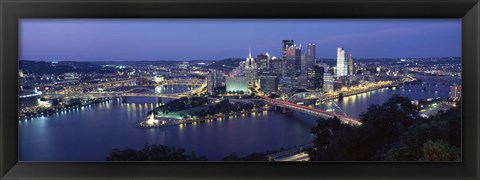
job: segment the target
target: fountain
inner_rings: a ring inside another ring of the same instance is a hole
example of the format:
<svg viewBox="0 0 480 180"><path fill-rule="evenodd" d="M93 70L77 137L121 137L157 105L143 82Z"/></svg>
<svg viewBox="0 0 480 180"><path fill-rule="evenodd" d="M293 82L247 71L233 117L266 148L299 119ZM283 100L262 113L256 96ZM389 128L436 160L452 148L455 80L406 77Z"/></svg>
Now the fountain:
<svg viewBox="0 0 480 180"><path fill-rule="evenodd" d="M152 113L149 119L146 121L148 125L153 125L158 124L159 121L154 118L154 113Z"/></svg>

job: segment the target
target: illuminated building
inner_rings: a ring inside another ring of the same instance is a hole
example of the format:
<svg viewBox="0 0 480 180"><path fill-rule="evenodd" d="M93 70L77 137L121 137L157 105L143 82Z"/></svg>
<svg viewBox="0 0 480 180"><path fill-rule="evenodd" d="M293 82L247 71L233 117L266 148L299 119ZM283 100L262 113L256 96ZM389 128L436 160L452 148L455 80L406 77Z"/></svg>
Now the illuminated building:
<svg viewBox="0 0 480 180"><path fill-rule="evenodd" d="M307 46L307 51L305 57L306 62L306 66L307 70L312 67L316 64L316 45L312 43L309 43Z"/></svg>
<svg viewBox="0 0 480 180"><path fill-rule="evenodd" d="M209 94L213 94L214 92L214 90L217 84L216 82L217 80L216 73L215 71L217 70L212 70L208 73L207 78L207 91Z"/></svg>
<svg viewBox="0 0 480 180"><path fill-rule="evenodd" d="M248 87L252 87L254 84L257 78L256 76L257 66L251 54L251 50L249 48L249 53L245 61L245 73L247 77L248 81Z"/></svg>
<svg viewBox="0 0 480 180"><path fill-rule="evenodd" d="M328 91L333 91L334 89L334 79L332 74L330 73L324 73L323 78L323 91L330 92Z"/></svg>
<svg viewBox="0 0 480 180"><path fill-rule="evenodd" d="M159 75L157 75L153 77L153 81L157 83L163 82L164 81L164 77Z"/></svg>
<svg viewBox="0 0 480 180"><path fill-rule="evenodd" d="M348 75L348 58L349 60L348 54L345 50L344 48L337 48L337 58L336 75L337 77L346 76Z"/></svg>
<svg viewBox="0 0 480 180"><path fill-rule="evenodd" d="M321 91L324 85L324 68L319 66L314 66L310 68L309 68L307 76L307 90L316 91Z"/></svg>
<svg viewBox="0 0 480 180"><path fill-rule="evenodd" d="M242 92L247 93L248 91L248 81L247 77L227 77L226 84L226 91L229 92L235 93L236 92Z"/></svg>
<svg viewBox="0 0 480 180"><path fill-rule="evenodd" d="M257 60L258 62L257 67L261 74L265 74L269 73L270 69L270 56L267 52L266 54L261 54L257 56Z"/></svg>
<svg viewBox="0 0 480 180"><path fill-rule="evenodd" d="M292 78L287 76L280 78L279 81L279 86L278 88L281 93L284 94L288 93L294 86L292 80Z"/></svg>
<svg viewBox="0 0 480 180"><path fill-rule="evenodd" d="M256 64L253 57L252 58L251 50L249 47L249 53L245 61L245 69L254 69L258 68L256 66Z"/></svg>
<svg viewBox="0 0 480 180"><path fill-rule="evenodd" d="M282 71L281 71L283 76L287 75L286 74L286 65L287 53L287 49L292 46L294 45L294 41L292 40L283 40L282 43L282 57L281 62L282 60L282 66L281 64Z"/></svg>
<svg viewBox="0 0 480 180"><path fill-rule="evenodd" d="M292 45L287 48L286 52L285 67L285 71L286 71L284 75L291 76L296 76L300 74L301 70L301 45L297 46L298 45Z"/></svg>
<svg viewBox="0 0 480 180"><path fill-rule="evenodd" d="M349 54L348 59L348 75L353 75L354 73L354 71L353 58L351 54Z"/></svg>
<svg viewBox="0 0 480 180"><path fill-rule="evenodd" d="M270 73L274 75L281 76L282 74L282 61L276 57L275 56L271 58L270 63Z"/></svg>
<svg viewBox="0 0 480 180"><path fill-rule="evenodd" d="M306 75L308 72L308 68L310 67L307 67L307 61L306 56L305 54L301 54L301 69L300 67L301 71L300 69L302 75Z"/></svg>
<svg viewBox="0 0 480 180"><path fill-rule="evenodd" d="M64 78L64 79L69 80L71 80L78 79L78 75L77 77L76 73L65 73L63 74Z"/></svg>
<svg viewBox="0 0 480 180"><path fill-rule="evenodd" d="M260 90L266 93L276 92L278 89L278 78L275 76L261 76L259 77L260 81Z"/></svg>
<svg viewBox="0 0 480 180"><path fill-rule="evenodd" d="M454 101L458 101L461 100L461 85L459 85L453 84L455 85L451 86L450 98Z"/></svg>

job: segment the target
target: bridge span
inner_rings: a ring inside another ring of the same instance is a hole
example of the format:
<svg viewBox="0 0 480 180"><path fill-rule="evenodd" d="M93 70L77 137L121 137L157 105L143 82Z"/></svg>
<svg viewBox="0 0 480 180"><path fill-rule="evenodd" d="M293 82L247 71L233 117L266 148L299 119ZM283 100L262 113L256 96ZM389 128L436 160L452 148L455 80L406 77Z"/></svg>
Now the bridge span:
<svg viewBox="0 0 480 180"><path fill-rule="evenodd" d="M69 98L76 97L89 97L87 96L96 97L160 97L165 98L178 99L182 97L186 97L188 95L184 94L165 94L145 93L138 93L118 92L90 92L86 93L79 93L59 94L43 94L42 98L43 97L48 99L55 98L62 98L71 97Z"/></svg>
<svg viewBox="0 0 480 180"><path fill-rule="evenodd" d="M305 113L310 115L327 119L330 118L337 117L344 123L354 125L361 125L362 123L357 119L342 115L329 112L319 109L301 105L296 104L289 102L286 101L273 99L268 97L262 96L262 97L265 101L278 107L281 107L300 112Z"/></svg>

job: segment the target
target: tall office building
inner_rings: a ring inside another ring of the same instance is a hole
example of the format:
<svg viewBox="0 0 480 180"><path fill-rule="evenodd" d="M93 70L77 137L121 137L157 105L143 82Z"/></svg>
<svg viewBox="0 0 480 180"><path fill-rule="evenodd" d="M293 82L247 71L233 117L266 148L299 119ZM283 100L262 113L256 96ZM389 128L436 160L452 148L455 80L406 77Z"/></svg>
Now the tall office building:
<svg viewBox="0 0 480 180"><path fill-rule="evenodd" d="M214 92L216 81L215 73L211 71L210 71L207 76L207 93L212 94L214 94Z"/></svg>
<svg viewBox="0 0 480 180"><path fill-rule="evenodd" d="M287 50L288 48L294 45L294 41L292 40L282 40L282 56L281 60L282 64L281 63L282 67L281 68L282 76L285 76L286 74L287 69L286 68Z"/></svg>
<svg viewBox="0 0 480 180"><path fill-rule="evenodd" d="M316 63L316 45L312 43L309 43L307 46L307 50L305 58L306 58L306 65L307 69L314 66Z"/></svg>
<svg viewBox="0 0 480 180"><path fill-rule="evenodd" d="M348 65L349 67L348 61L349 59L348 54L345 50L344 48L337 48L337 58L336 75L337 77L346 76L348 75Z"/></svg>
<svg viewBox="0 0 480 180"><path fill-rule="evenodd" d="M292 75L292 74L295 70L295 46L293 45L288 47L287 47L286 51L286 55L284 59L284 76L288 76Z"/></svg>
<svg viewBox="0 0 480 180"><path fill-rule="evenodd" d="M214 93L214 89L223 85L224 79L224 75L220 72L219 71L214 69L210 69L208 74L207 77L207 91L209 94L213 94Z"/></svg>
<svg viewBox="0 0 480 180"><path fill-rule="evenodd" d="M301 74L301 70L302 64L301 66L302 59L301 61L302 57L302 54L301 47L302 49L301 45L297 45L299 46L295 46L295 70L296 72L295 76L299 76Z"/></svg>
<svg viewBox="0 0 480 180"><path fill-rule="evenodd" d="M307 54L303 53L301 55L301 75L306 75L308 72L309 67L307 67L307 60L306 55Z"/></svg>
<svg viewBox="0 0 480 180"><path fill-rule="evenodd" d="M330 73L324 73L323 78L323 91L327 92L335 90L334 89L334 79L332 74Z"/></svg>
<svg viewBox="0 0 480 180"><path fill-rule="evenodd" d="M283 75L292 76L296 76L300 75L301 69L301 61L302 63L301 56L301 45L293 45L287 48L285 63L285 69L286 73Z"/></svg>
<svg viewBox="0 0 480 180"><path fill-rule="evenodd" d="M323 89L324 83L324 72L325 72L323 67L316 65L310 68L309 68L307 76L307 90L314 91L319 91Z"/></svg>
<svg viewBox="0 0 480 180"><path fill-rule="evenodd" d="M260 73L263 74L268 74L270 70L270 56L267 52L266 54L261 54L257 56L257 63L258 61L257 67Z"/></svg>
<svg viewBox="0 0 480 180"><path fill-rule="evenodd" d="M249 53L245 61L245 69L256 69L256 64L253 57L252 58L251 50L249 47Z"/></svg>
<svg viewBox="0 0 480 180"><path fill-rule="evenodd" d="M256 63L253 58L251 53L251 49L249 49L249 53L245 61L245 73L248 80L248 87L253 87L257 78L256 79L257 71L257 67Z"/></svg>
<svg viewBox="0 0 480 180"><path fill-rule="evenodd" d="M274 57L271 58L270 63L270 71L272 75L281 76L282 76L282 61L278 58L274 56Z"/></svg>
<svg viewBox="0 0 480 180"><path fill-rule="evenodd" d="M354 75L355 72L353 62L353 58L351 54L349 54L348 57L348 75Z"/></svg>
<svg viewBox="0 0 480 180"><path fill-rule="evenodd" d="M267 94L269 93L276 92L278 89L278 78L275 76L259 76L260 84L260 90Z"/></svg>

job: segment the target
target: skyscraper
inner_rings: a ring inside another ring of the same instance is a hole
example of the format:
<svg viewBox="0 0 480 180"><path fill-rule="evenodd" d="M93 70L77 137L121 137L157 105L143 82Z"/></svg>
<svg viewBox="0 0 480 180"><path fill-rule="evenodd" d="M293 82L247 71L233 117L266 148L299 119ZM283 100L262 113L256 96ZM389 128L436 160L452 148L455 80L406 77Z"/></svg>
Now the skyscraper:
<svg viewBox="0 0 480 180"><path fill-rule="evenodd" d="M310 42L307 46L306 59L306 65L307 69L314 66L316 63L316 48L315 44L311 43Z"/></svg>
<svg viewBox="0 0 480 180"><path fill-rule="evenodd" d="M248 87L253 87L253 86L255 83L257 70L257 66L253 58L252 59L251 49L249 49L249 53L245 61L245 73L247 77L248 83Z"/></svg>
<svg viewBox="0 0 480 180"><path fill-rule="evenodd" d="M257 57L257 63L258 61L257 67L259 71L259 73L264 74L268 74L270 70L270 56L267 52L266 54L259 54Z"/></svg>
<svg viewBox="0 0 480 180"><path fill-rule="evenodd" d="M353 58L351 54L349 54L348 57L348 75L354 75L355 71L354 72Z"/></svg>
<svg viewBox="0 0 480 180"><path fill-rule="evenodd" d="M282 76L282 61L278 58L274 56L274 57L271 58L270 63L270 71L272 75L281 76Z"/></svg>
<svg viewBox="0 0 480 180"><path fill-rule="evenodd" d="M295 76L299 76L301 73L301 68L302 64L301 66L302 58L301 60L302 56L301 45L297 45L299 46L295 46L295 68L296 72Z"/></svg>
<svg viewBox="0 0 480 180"><path fill-rule="evenodd" d="M341 47L337 48L337 58L336 75L337 77L346 76L348 75L348 58L349 60L348 54L345 50L344 48L339 48Z"/></svg>
<svg viewBox="0 0 480 180"><path fill-rule="evenodd" d="M286 69L287 60L286 62L287 56L287 49L292 46L294 45L294 41L292 40L282 40L282 56L281 60L282 64L281 63L282 67L281 68L282 76L284 76L286 75L287 67Z"/></svg>
<svg viewBox="0 0 480 180"><path fill-rule="evenodd" d="M309 68L307 76L307 90L314 91L318 91L322 89L324 85L324 68L320 66L316 65L310 68Z"/></svg>
<svg viewBox="0 0 480 180"><path fill-rule="evenodd" d="M307 54L303 53L301 55L301 75L306 75L308 73L308 69L309 69L311 68L307 67L307 60L306 55Z"/></svg>
<svg viewBox="0 0 480 180"><path fill-rule="evenodd" d="M323 78L323 91L327 92L335 90L334 89L334 79L332 74L328 73L324 73Z"/></svg>
<svg viewBox="0 0 480 180"><path fill-rule="evenodd" d="M286 71L285 75L292 76L296 76L300 75L301 69L301 45L296 46L295 44L287 48L285 63L285 71Z"/></svg>
<svg viewBox="0 0 480 180"><path fill-rule="evenodd" d="M249 47L249 53L246 59L245 64L245 69L256 69L256 64L253 58L251 53L251 49Z"/></svg>
<svg viewBox="0 0 480 180"><path fill-rule="evenodd" d="M215 73L212 71L216 71L214 70L213 70L209 72L207 76L207 91L210 95L214 93L214 92L216 81Z"/></svg>
<svg viewBox="0 0 480 180"><path fill-rule="evenodd" d="M287 76L292 75L292 74L295 70L295 47L296 46L292 45L288 47L287 47L286 51L286 55L284 59L284 70L285 68L284 76Z"/></svg>
<svg viewBox="0 0 480 180"><path fill-rule="evenodd" d="M278 78L275 76L259 76L260 84L260 90L268 94L269 93L276 92L278 89Z"/></svg>

